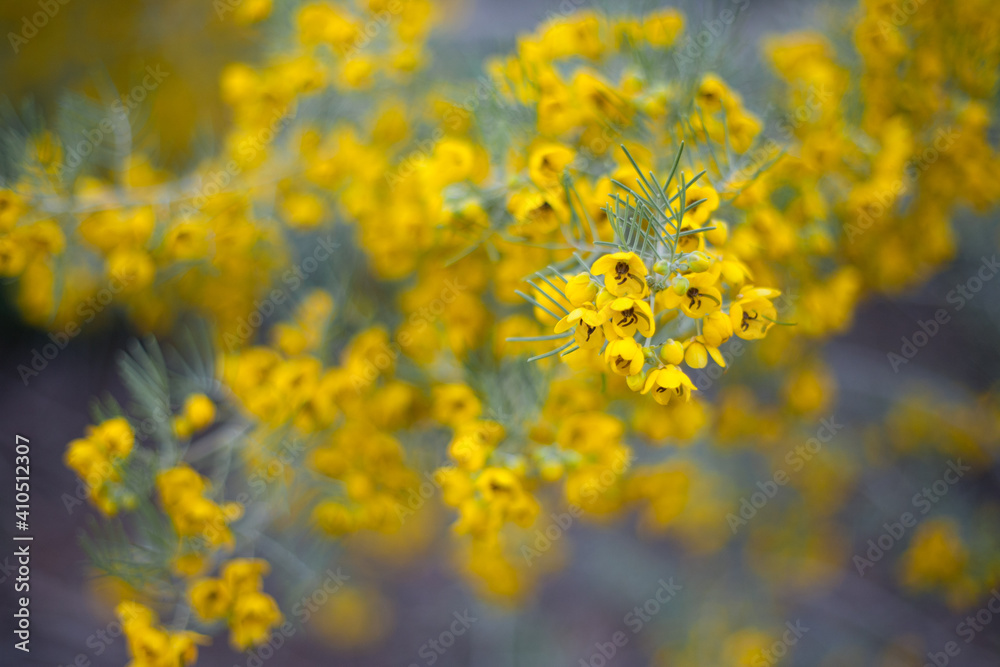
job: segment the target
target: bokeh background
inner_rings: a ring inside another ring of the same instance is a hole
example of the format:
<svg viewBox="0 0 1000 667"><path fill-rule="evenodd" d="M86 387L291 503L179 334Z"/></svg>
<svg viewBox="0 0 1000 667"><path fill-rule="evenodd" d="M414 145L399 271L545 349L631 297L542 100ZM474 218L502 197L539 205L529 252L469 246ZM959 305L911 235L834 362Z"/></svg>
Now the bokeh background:
<svg viewBox="0 0 1000 667"><path fill-rule="evenodd" d="M478 621L435 664L486 667L579 664L622 627L625 614L655 593L661 579L678 576L676 548L669 539L632 540L633 526L596 527L581 522L571 528L573 558L567 568L544 579L538 594L523 608L509 611L484 604L451 576L439 534L443 522L427 521L410 537L427 543L419 562L405 566L359 559L341 564L348 573L374 568L383 585L363 600L330 603L323 622L298 635L265 664L277 666L429 664L417 652L451 623L453 613L468 610ZM148 65L162 64L171 74L133 127L135 140L172 168L182 169L202 156L228 120L218 93L219 72L228 61L260 59L261 27L218 18L210 3L193 0L69 0L20 54L0 47L0 94L4 123L24 118L25 107L48 119L76 96L97 98L136 85ZM9 614L3 613L2 664L71 665L81 654L94 665L124 665L128 661L123 640L94 643L94 635L114 620L110 594L90 575L76 536L92 508L64 505L64 494L75 494L78 480L60 461L65 445L89 424L88 401L104 392L123 395L113 360L134 333L126 322L114 318L86 329L26 389L14 369L47 341L45 333L24 323L7 298L0 300L0 400L3 489L8 489L14 433L30 436L33 450L32 652L28 658L10 649ZM919 290L865 303L848 332L828 342L826 358L841 388L835 414L845 423L860 423L920 385L959 402L995 387L1000 371L1000 280L991 281L897 374L885 357L940 308L952 309L946 294L975 274L985 257L993 257L998 245L996 225L965 226L957 259ZM953 639L957 615L934 598L903 599L894 591L892 569L882 566L860 579L846 561L844 576L798 601L789 619L810 629L786 665L909 667L925 664L924 652ZM509 50L516 36L559 8L559 3L528 0L452 0L444 28L435 38L443 66L468 75L486 54ZM686 586L666 611L626 645L609 664L645 665L671 630L670 615L695 613L689 595L716 600L710 614L751 614L754 594L745 590L744 564L734 555L729 568L695 575L700 587ZM753 84L761 61L753 46L761 35L798 28L823 19L811 3L753 0L729 49L740 64L729 77L755 108ZM863 479L845 511L860 534L878 535L882 522L898 517L929 472L900 465L892 478ZM935 511L971 502L1000 511L1000 466L975 485L959 484ZM1000 665L999 618L954 661L967 667ZM1 497L0 595L9 602L10 492ZM36 1L6 0L0 7L4 35L36 9ZM221 641L202 650L198 665L246 664ZM685 7L692 25L715 13L707 3ZM700 624L708 634L719 624L701 606ZM871 646L881 646L877 663L868 658ZM859 443L834 442L829 447L860 447Z"/></svg>

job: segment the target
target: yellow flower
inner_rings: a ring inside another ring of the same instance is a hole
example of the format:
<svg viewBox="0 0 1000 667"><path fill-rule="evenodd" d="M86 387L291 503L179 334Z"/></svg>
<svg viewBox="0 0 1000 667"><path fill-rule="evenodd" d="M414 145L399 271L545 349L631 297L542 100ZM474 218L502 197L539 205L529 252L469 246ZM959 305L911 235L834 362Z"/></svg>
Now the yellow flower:
<svg viewBox="0 0 1000 667"><path fill-rule="evenodd" d="M483 470L475 481L475 487L487 505L485 515L475 511L465 517L469 522L471 531L486 529L492 521L498 522L495 527L499 527L499 522L510 520L524 527L531 525L538 511L537 501L524 489L517 474L509 468L491 467Z"/></svg>
<svg viewBox="0 0 1000 667"><path fill-rule="evenodd" d="M309 620L309 630L314 631L326 642L342 650L362 650L366 647L376 646L383 640L393 627L391 606L372 585L353 586L343 585Z"/></svg>
<svg viewBox="0 0 1000 667"><path fill-rule="evenodd" d="M673 396L683 397L690 401L690 392L697 389L688 376L676 366L669 365L652 370L648 375L642 393L646 394L653 389L655 400L662 405L666 405Z"/></svg>
<svg viewBox="0 0 1000 667"><path fill-rule="evenodd" d="M64 461L68 467L75 471L80 478L93 486L103 475L94 476L94 472L103 467L110 471L105 453L101 447L90 439L75 439L68 444L64 457Z"/></svg>
<svg viewBox="0 0 1000 667"><path fill-rule="evenodd" d="M721 257L720 267L719 271L723 279L731 285L739 286L748 278L752 279L752 275L748 267L741 261L729 255Z"/></svg>
<svg viewBox="0 0 1000 667"><path fill-rule="evenodd" d="M208 427L215 420L216 409L214 404L210 398L203 394L192 394L186 400L184 404L183 414L192 429L196 432Z"/></svg>
<svg viewBox="0 0 1000 667"><path fill-rule="evenodd" d="M647 294L648 287L646 282L647 268L639 256L631 252L619 252L602 256L593 265L591 269L592 273L603 276L607 290L614 296L642 298Z"/></svg>
<svg viewBox="0 0 1000 667"><path fill-rule="evenodd" d="M88 434L90 438L104 447L111 456L118 457L126 457L131 451L134 445L135 434L132 428L126 419L122 417L118 417L107 420L96 426L88 429Z"/></svg>
<svg viewBox="0 0 1000 667"><path fill-rule="evenodd" d="M390 62L392 68L400 72L411 73L423 67L425 57L419 48L405 47L392 54Z"/></svg>
<svg viewBox="0 0 1000 667"><path fill-rule="evenodd" d="M13 229L21 215L26 211L27 207L22 197L13 191L8 189L0 189L0 232L6 232Z"/></svg>
<svg viewBox="0 0 1000 667"><path fill-rule="evenodd" d="M716 286L717 276L709 272L689 274L683 277L685 287L679 295L673 288L661 293L664 306L668 308L679 308L689 317L696 319L702 318L719 309L721 305L722 294Z"/></svg>
<svg viewBox="0 0 1000 667"><path fill-rule="evenodd" d="M685 193L686 206L690 207L683 215L682 223L683 227L698 228L704 226L714 211L718 209L720 201L719 195L715 188L708 184L701 185L695 184L687 187ZM695 202L699 203L691 207Z"/></svg>
<svg viewBox="0 0 1000 667"><path fill-rule="evenodd" d="M485 500L490 501L512 498L521 492L521 485L516 475L507 468L492 467L483 470L476 480L475 487L483 496Z"/></svg>
<svg viewBox="0 0 1000 667"><path fill-rule="evenodd" d="M574 335L576 343L581 349L597 349L604 343L604 336L601 326L605 319L593 304L588 303L573 310L556 323L554 330L557 333L562 333L575 326Z"/></svg>
<svg viewBox="0 0 1000 667"><path fill-rule="evenodd" d="M785 382L784 392L789 408L796 412L803 414L813 413L826 409L836 386L835 381L826 368L820 364L798 364Z"/></svg>
<svg viewBox="0 0 1000 667"><path fill-rule="evenodd" d="M593 59L600 57L604 50L604 45L601 39L601 32L603 17L592 11L580 11L567 17L550 21L546 26L540 37L540 46L547 58L558 59L570 56L580 56Z"/></svg>
<svg viewBox="0 0 1000 667"><path fill-rule="evenodd" d="M303 6L298 11L296 18L299 34L299 39L305 44L313 44L323 41L327 42L339 52L344 52L353 42L357 37L361 29L361 25L351 17L340 13L337 8L328 3L314 2Z"/></svg>
<svg viewBox="0 0 1000 667"><path fill-rule="evenodd" d="M577 308L588 302L592 302L596 297L598 288L588 273L581 272L569 280L563 289L570 304Z"/></svg>
<svg viewBox="0 0 1000 667"><path fill-rule="evenodd" d="M163 243L163 250L167 257L176 261L190 261L205 258L209 252L208 229L205 223L198 221L187 221L177 223L167 230Z"/></svg>
<svg viewBox="0 0 1000 667"><path fill-rule="evenodd" d="M624 125L628 123L632 111L622 94L607 84L600 76L590 70L582 69L577 71L573 79L572 86L578 100L583 103L586 113L587 120L593 123L592 127L603 129L609 122L618 125ZM587 139L586 134L583 141Z"/></svg>
<svg viewBox="0 0 1000 667"><path fill-rule="evenodd" d="M643 19L642 32L647 42L652 46L658 48L667 48L673 45L684 26L684 17L680 12L672 8L668 8L647 14Z"/></svg>
<svg viewBox="0 0 1000 667"><path fill-rule="evenodd" d="M641 371L645 363L643 349L633 338L624 338L619 340L610 342L605 350L604 360L616 374L624 376L635 375Z"/></svg>
<svg viewBox="0 0 1000 667"><path fill-rule="evenodd" d="M221 506L203 496L203 492L208 488L206 480L184 463L157 474L156 484L162 504L179 538L204 537L211 546L233 545L233 537L227 523L240 517L239 504L233 503Z"/></svg>
<svg viewBox="0 0 1000 667"><path fill-rule="evenodd" d="M652 336L655 329L651 307L646 300L638 300L627 297L620 297L609 303L606 308L610 316L610 324L617 338L631 338L637 331L642 335L647 337Z"/></svg>
<svg viewBox="0 0 1000 667"><path fill-rule="evenodd" d="M125 248L113 251L107 258L107 271L110 276L118 280L123 284L122 291L130 294L134 294L143 290L152 284L155 276L156 270L153 260L145 251L134 249Z"/></svg>
<svg viewBox="0 0 1000 667"><path fill-rule="evenodd" d="M715 228L700 235L705 237L710 243L717 247L725 244L729 234L729 227L727 222L719 219L711 219L708 226Z"/></svg>
<svg viewBox="0 0 1000 667"><path fill-rule="evenodd" d="M356 56L345 61L341 67L339 80L342 86L348 89L359 90L366 89L372 85L372 80L375 70L375 64L372 59L364 56Z"/></svg>
<svg viewBox="0 0 1000 667"><path fill-rule="evenodd" d="M0 276L12 277L21 274L27 265L28 255L26 248L22 243L11 236L4 236L0 238Z"/></svg>
<svg viewBox="0 0 1000 667"><path fill-rule="evenodd" d="M699 251L704 249L707 231L701 233L687 234L678 238L677 251L680 253L690 253L695 251ZM685 215L682 224L680 231L684 233L699 229L701 226L695 223L692 216Z"/></svg>
<svg viewBox="0 0 1000 667"><path fill-rule="evenodd" d="M233 607L230 623L231 635L230 639L233 646L239 650L246 650L252 646L262 644L270 637L272 628L281 622L282 616L274 599L265 593L257 592L251 592L238 595Z"/></svg>
<svg viewBox="0 0 1000 667"><path fill-rule="evenodd" d="M489 227L490 223L488 214L477 202L463 202L454 209L445 211L443 225L445 232L445 243L464 242L480 238Z"/></svg>
<svg viewBox="0 0 1000 667"><path fill-rule="evenodd" d="M129 652L132 657L131 667L183 667L194 663L197 657L197 644L207 644L209 639L202 635L187 631L172 634L155 625L158 621L153 611L142 605L134 602L121 602L116 609L117 614L121 620Z"/></svg>
<svg viewBox="0 0 1000 667"><path fill-rule="evenodd" d="M170 645L170 637L168 633L160 628L149 625L132 624L126 627L127 642L129 651L133 658L132 667L158 667L169 663L172 653Z"/></svg>
<svg viewBox="0 0 1000 667"><path fill-rule="evenodd" d="M613 19L612 27L615 38L615 46L620 49L632 45L637 44L643 36L643 28L641 19L631 16L621 16Z"/></svg>
<svg viewBox="0 0 1000 667"><path fill-rule="evenodd" d="M738 337L749 340L763 338L776 319L777 315L776 310L771 300L780 294L779 290L746 286L740 293L730 309L730 316L734 331Z"/></svg>
<svg viewBox="0 0 1000 667"><path fill-rule="evenodd" d="M235 63L225 66L220 75L219 86L222 98L229 104L234 105L252 98L256 93L261 84L259 74L248 65L240 63Z"/></svg>
<svg viewBox="0 0 1000 667"><path fill-rule="evenodd" d="M227 616L232 604L232 595L227 585L221 579L207 578L194 583L189 592L189 598L193 609L201 618L207 621L218 620Z"/></svg>
<svg viewBox="0 0 1000 667"><path fill-rule="evenodd" d="M236 22L242 25L248 25L259 22L267 18L270 14L272 10L272 0L246 0L236 5L233 17Z"/></svg>
<svg viewBox="0 0 1000 667"><path fill-rule="evenodd" d="M34 256L42 255L44 256L60 254L65 246L65 237L58 223L52 219L44 219L19 228L15 231L27 248L30 254Z"/></svg>
<svg viewBox="0 0 1000 667"><path fill-rule="evenodd" d="M432 417L440 423L454 427L478 417L482 411L482 406L474 391L468 385L455 383L451 384L439 385L433 389Z"/></svg>
<svg viewBox="0 0 1000 667"><path fill-rule="evenodd" d="M123 601L116 606L116 614L119 618L126 629L130 626L135 625L151 625L156 621L156 617L153 611L141 604L131 601Z"/></svg>
<svg viewBox="0 0 1000 667"><path fill-rule="evenodd" d="M222 569L222 579L233 597L239 597L259 590L262 585L262 579L270 570L270 565L266 560L251 558L240 558L229 561Z"/></svg>
<svg viewBox="0 0 1000 667"><path fill-rule="evenodd" d="M197 576L204 572L208 566L208 562L204 553L182 553L171 559L171 568L179 576L190 578Z"/></svg>
<svg viewBox="0 0 1000 667"><path fill-rule="evenodd" d="M75 439L68 444L64 459L67 465L77 473L79 477L92 486L97 486L105 477L110 476L112 469L108 461L105 451L94 441L87 439Z"/></svg>
<svg viewBox="0 0 1000 667"><path fill-rule="evenodd" d="M919 527L902 559L902 579L906 585L916 590L926 589L954 582L965 573L969 554L961 538L956 522L947 518L929 520Z"/></svg>
<svg viewBox="0 0 1000 667"><path fill-rule="evenodd" d="M568 167L575 157L574 151L567 146L559 143L546 142L538 145L532 150L529 159L529 175L533 183L543 190L550 190L559 187L564 170Z"/></svg>
<svg viewBox="0 0 1000 667"><path fill-rule="evenodd" d="M228 528L225 514L220 506L205 497L188 497L182 502L167 511L179 537L206 537L213 546L232 543L232 535Z"/></svg>
<svg viewBox="0 0 1000 667"><path fill-rule="evenodd" d="M728 109L734 100L733 94L727 85L716 75L710 73L703 76L696 93L695 102L707 112L713 113L725 107ZM693 201L693 198L689 197L689 201Z"/></svg>
<svg viewBox="0 0 1000 667"><path fill-rule="evenodd" d="M183 440L190 438L194 430L188 420L182 415L176 415L171 421L171 425L174 433L177 438Z"/></svg>
<svg viewBox="0 0 1000 667"><path fill-rule="evenodd" d="M706 345L717 348L730 339L733 334L733 328L732 321L728 315L721 310L712 313L705 317L703 321L702 336Z"/></svg>
<svg viewBox="0 0 1000 667"><path fill-rule="evenodd" d="M327 533L334 536L345 535L355 530L357 522L350 510L341 503L334 501L324 501L316 506L312 514L313 519L320 528Z"/></svg>
<svg viewBox="0 0 1000 667"><path fill-rule="evenodd" d="M68 445L63 459L65 464L77 473L78 477L87 484L89 498L98 509L109 516L115 514L118 508L116 494L107 483L120 481L119 462L128 457L134 445L134 432L125 418L118 417L106 421L96 426L87 427L87 438L73 440ZM127 505L130 498L126 495L123 500Z"/></svg>
<svg viewBox="0 0 1000 667"><path fill-rule="evenodd" d="M540 133L545 135L562 136L577 127L580 120L580 110L575 103L570 91L565 85L544 92L538 102L537 109L537 128Z"/></svg>
<svg viewBox="0 0 1000 667"><path fill-rule="evenodd" d="M434 476L435 481L442 490L442 497L447 506L458 507L463 502L472 496L474 489L470 475L465 471L453 468L442 468L435 471Z"/></svg>
<svg viewBox="0 0 1000 667"><path fill-rule="evenodd" d="M482 148L466 139L453 137L445 137L435 145L431 162L431 170L435 179L442 185L468 180L479 183L489 174L489 164L488 157Z"/></svg>
<svg viewBox="0 0 1000 667"><path fill-rule="evenodd" d="M743 154L751 147L755 138L760 134L762 127L761 122L753 115L742 110L734 110L727 116L727 124L730 142L734 151Z"/></svg>
<svg viewBox="0 0 1000 667"><path fill-rule="evenodd" d="M313 228L321 223L326 213L324 204L322 199L313 193L296 191L286 193L282 199L281 208L285 218L291 227L302 229Z"/></svg>
<svg viewBox="0 0 1000 667"><path fill-rule="evenodd" d="M513 192L508 200L507 209L514 217L517 223L510 228L511 233L530 239L536 239L550 234L558 229L560 224L568 218L569 212L563 197L528 189L524 189Z"/></svg>
<svg viewBox="0 0 1000 667"><path fill-rule="evenodd" d="M448 450L449 455L463 470L474 471L483 467L491 451L504 436L504 429L499 423L491 421L472 421L464 424L457 430Z"/></svg>
<svg viewBox="0 0 1000 667"><path fill-rule="evenodd" d="M315 289L306 296L296 310L297 318L310 327L318 326L331 316L335 308L335 303L331 294L325 290L319 289Z"/></svg>
<svg viewBox="0 0 1000 667"><path fill-rule="evenodd" d="M172 468L158 473L156 479L156 486L164 506L168 508L175 506L184 499L192 495L200 495L206 488L206 480L187 464L182 464Z"/></svg>
<svg viewBox="0 0 1000 667"><path fill-rule="evenodd" d="M210 643L210 638L204 635L189 631L183 631L183 632L171 634L169 638L169 652L171 656L171 660L170 665L190 665L195 663L197 659L197 648L198 644L205 645Z"/></svg>

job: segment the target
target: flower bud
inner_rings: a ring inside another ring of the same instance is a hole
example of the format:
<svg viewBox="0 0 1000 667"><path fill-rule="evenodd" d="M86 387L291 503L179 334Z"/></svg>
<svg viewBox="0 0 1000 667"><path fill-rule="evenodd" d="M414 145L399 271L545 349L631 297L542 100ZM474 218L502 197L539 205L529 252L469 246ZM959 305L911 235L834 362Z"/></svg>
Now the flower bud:
<svg viewBox="0 0 1000 667"><path fill-rule="evenodd" d="M673 283L672 287L674 291L678 296L682 296L688 291L690 287L690 283L686 277L681 276Z"/></svg>
<svg viewBox="0 0 1000 667"><path fill-rule="evenodd" d="M684 355L684 359L688 366L694 369L700 369L706 367L708 359L708 353L704 344L696 340L690 343Z"/></svg>
<svg viewBox="0 0 1000 667"><path fill-rule="evenodd" d="M660 359L665 363L671 365L678 365L684 360L684 349L682 344L676 340L670 339L661 346L659 353Z"/></svg>
<svg viewBox="0 0 1000 667"><path fill-rule="evenodd" d="M709 226L716 228L705 232L704 233L706 238L713 246L720 246L724 245L728 237L729 228L728 227L728 223L722 220L711 220Z"/></svg>
<svg viewBox="0 0 1000 667"><path fill-rule="evenodd" d="M687 262L691 271L698 272L702 272L708 269L711 264L711 259L703 253L696 251L688 255Z"/></svg>
<svg viewBox="0 0 1000 667"><path fill-rule="evenodd" d="M589 273L579 273L568 281L565 287L565 293L571 304L575 307L579 307L585 303L593 301L597 294L597 285L591 279Z"/></svg>
<svg viewBox="0 0 1000 667"><path fill-rule="evenodd" d="M629 388L633 391L640 391L644 386L646 378L646 372L645 370L640 373L635 375L627 376L626 380Z"/></svg>

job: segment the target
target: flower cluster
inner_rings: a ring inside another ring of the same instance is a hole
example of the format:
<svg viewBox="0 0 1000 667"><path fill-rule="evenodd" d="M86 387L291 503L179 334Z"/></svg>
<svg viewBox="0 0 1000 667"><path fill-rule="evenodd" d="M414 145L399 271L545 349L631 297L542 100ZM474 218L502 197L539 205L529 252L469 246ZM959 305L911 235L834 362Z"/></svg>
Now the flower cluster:
<svg viewBox="0 0 1000 667"><path fill-rule="evenodd" d="M175 175L136 152L117 171L85 167L78 178L53 169L61 149L57 135L32 137L27 166L0 188L0 268L26 321L55 330L108 306L105 291L133 323L177 347L177 369L153 353L123 374L136 415L153 428L139 445L127 417L100 418L64 455L102 514L129 513L129 528L91 549L104 572L127 580L135 563L132 598L191 607L199 621L226 627L237 651L261 645L284 617L261 583L272 567L289 589L312 581L333 556L360 563L358 585L336 593L314 622L341 647L376 642L387 626L377 573L421 554L449 563L485 598L512 606L533 595L541 578L567 563L572 523L623 524L653 541L665 535L697 588L741 558L740 576L774 595L719 619L707 640L699 619L719 616L712 595L690 595L662 657L670 665L751 665L771 643L756 623L781 617L800 593L834 585L866 535L846 518L893 463L963 457L984 478L1000 450L996 390L944 404L938 394L890 404L866 378L841 385L822 345L849 327L863 298L921 285L959 252L959 209L993 210L1000 196L994 113L1000 12L988 3L928 5L899 25L891 3L865 0L846 30L854 44L809 31L768 39L761 51L776 79L768 111L738 93L739 71L723 62L688 62L681 49L693 39L679 10L659 9L643 15L587 10L552 18L485 63L480 80L433 76L426 39L442 10L427 0L299 3L281 17L289 30L259 62L229 64L219 78L232 123L215 156ZM952 510L917 527L884 576L908 593L933 592L955 609L967 609L996 582L998 533L987 508L971 519ZM200 641L180 613L176 632L161 627L150 609L128 602L127 636L136 666L191 664ZM254 24L280 8L244 0L237 21ZM861 403L870 410L844 427L833 413ZM178 324L190 316L210 323L201 336ZM435 541L449 522L451 540Z"/></svg>
<svg viewBox="0 0 1000 667"><path fill-rule="evenodd" d="M86 437L69 442L63 460L87 486L88 497L92 503L106 515L115 516L121 503L127 506L134 504L134 497L121 485L123 468L135 444L135 432L124 417L117 417L88 428Z"/></svg>
<svg viewBox="0 0 1000 667"><path fill-rule="evenodd" d="M650 273L642 259L633 252L619 252L601 256L587 272L563 280L566 292L561 294L572 309L556 323L554 329L557 334L572 330L573 342L562 345L566 355L577 349L602 351L603 360L612 372L627 379L629 387L644 394L651 392L658 403L666 406L672 397L687 401L697 387L678 365L683 362L693 369L705 368L710 357L722 368L727 364L718 348L734 335L747 340L762 338L777 319L772 300L781 294L776 290L743 284L744 275L737 264L735 284L729 283L723 262L698 257L676 271L667 266L661 268L662 277L649 278ZM690 337L684 338L679 334L660 343L653 343L657 322L668 323L676 330L681 322L693 323L678 329ZM724 303L721 288L733 291L732 298ZM565 312L568 308L553 299L554 304ZM603 279L598 293L595 275Z"/></svg>
<svg viewBox="0 0 1000 667"><path fill-rule="evenodd" d="M230 628L232 645L240 651L262 643L270 637L271 629L282 622L282 616L274 599L262 591L262 579L269 571L268 562L258 559L234 559L223 565L220 578L199 578L190 586L189 595L191 607L200 618L208 622L225 620Z"/></svg>
<svg viewBox="0 0 1000 667"><path fill-rule="evenodd" d="M190 395L184 402L181 414L175 416L172 422L173 428L178 437L184 439L209 427L216 418L216 406L208 396L199 393Z"/></svg>
<svg viewBox="0 0 1000 667"><path fill-rule="evenodd" d="M121 602L116 609L127 641L128 650L132 658L132 667L164 667L193 665L197 658L197 645L206 643L208 637L189 631L172 632L159 625L155 612L147 607L135 602Z"/></svg>
<svg viewBox="0 0 1000 667"><path fill-rule="evenodd" d="M313 517L319 527L330 535L338 536L366 529L370 530L393 531L399 526L400 518L397 508L407 500L406 493L417 485L417 476L406 464L402 447L395 438L372 425L360 421L345 421L328 441L311 451L311 468L325 476L343 483L344 497L322 501L315 507Z"/></svg>
<svg viewBox="0 0 1000 667"><path fill-rule="evenodd" d="M463 384L447 384L435 387L432 414L434 418L452 429L453 435L447 449L452 464L435 471L434 478L442 493L442 502L458 511L458 517L453 527L454 534L470 538L464 559L468 573L489 593L501 598L517 596L523 592L524 581L513 561L510 536L504 534L507 526L525 528L532 526L541 508L533 493L534 481L523 456L512 452L508 453L499 448L507 434L502 424L482 417L482 403L471 388Z"/></svg>
<svg viewBox="0 0 1000 667"><path fill-rule="evenodd" d="M177 570L184 574L193 574L203 569L205 562L205 551L211 552L221 547L233 548L234 539L228 524L240 517L243 511L238 503L218 504L204 495L210 491L210 482L185 463L157 473L155 482L163 510L167 514L178 538L178 554L175 559Z"/></svg>

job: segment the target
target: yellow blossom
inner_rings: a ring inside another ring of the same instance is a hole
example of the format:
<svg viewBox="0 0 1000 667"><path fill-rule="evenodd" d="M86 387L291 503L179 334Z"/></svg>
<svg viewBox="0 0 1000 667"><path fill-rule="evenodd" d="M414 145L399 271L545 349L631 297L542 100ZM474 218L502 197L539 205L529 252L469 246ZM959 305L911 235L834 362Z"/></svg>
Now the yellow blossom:
<svg viewBox="0 0 1000 667"><path fill-rule="evenodd" d="M635 375L641 371L645 362L643 349L633 338L626 338L609 342L605 350L604 357L606 362L616 374L624 376Z"/></svg>
<svg viewBox="0 0 1000 667"><path fill-rule="evenodd" d="M603 256L594 263L591 269L593 273L604 277L606 288L613 296L642 298L647 294L648 288L646 281L647 268L639 256L630 252L619 252Z"/></svg>
<svg viewBox="0 0 1000 667"><path fill-rule="evenodd" d="M642 391L643 394L653 391L654 399L662 405L666 405L672 396L682 397L686 400L690 400L690 392L697 389L688 376L676 366L669 365L654 369L648 374L645 386Z"/></svg>

